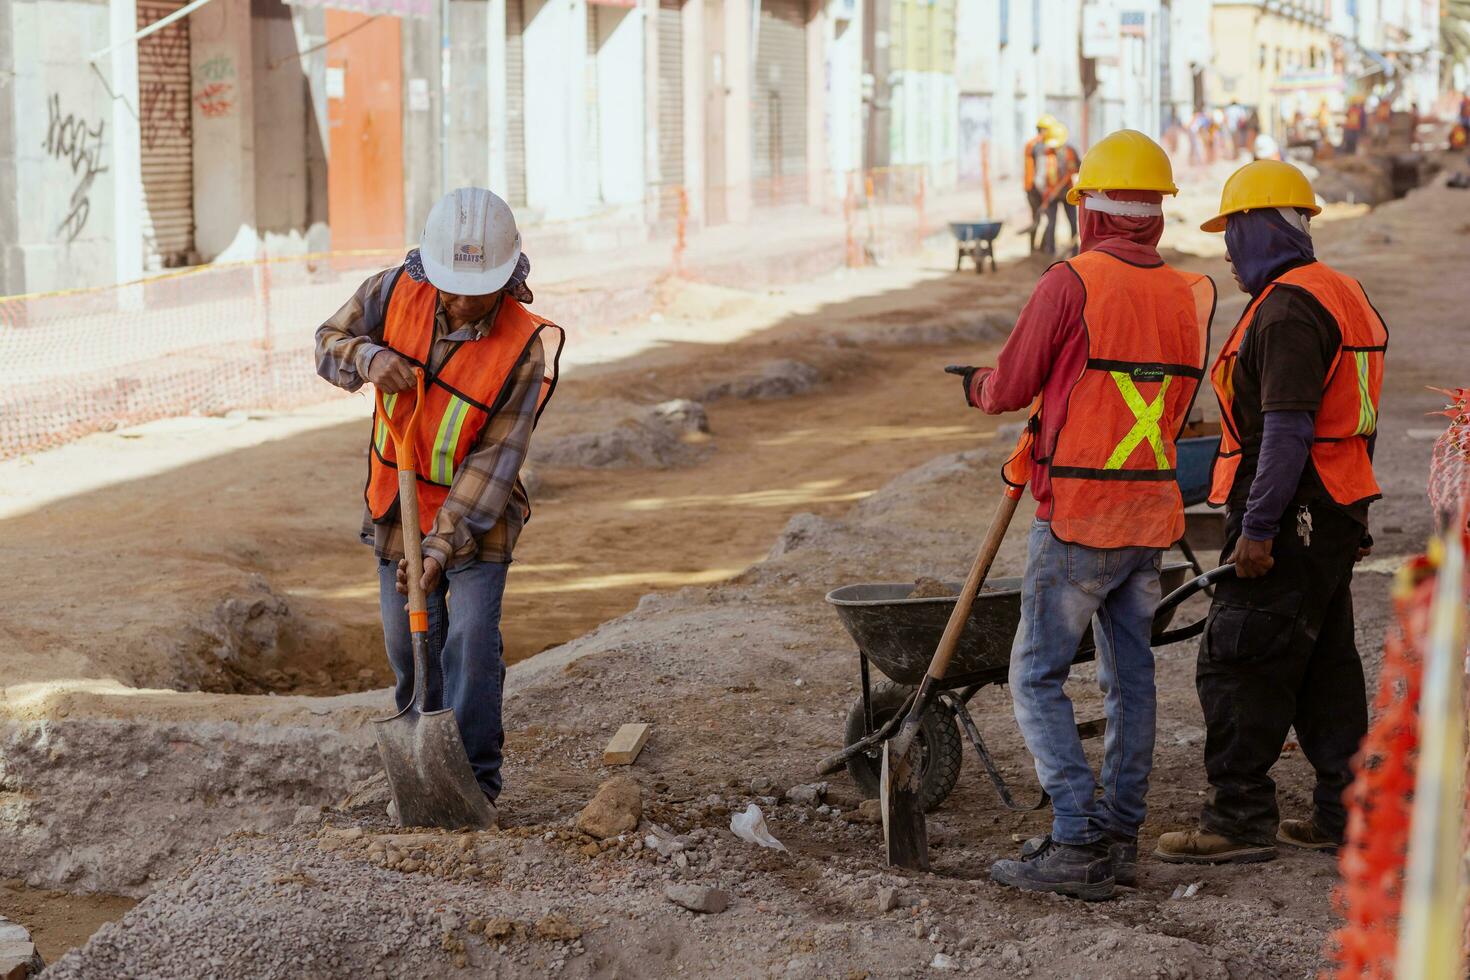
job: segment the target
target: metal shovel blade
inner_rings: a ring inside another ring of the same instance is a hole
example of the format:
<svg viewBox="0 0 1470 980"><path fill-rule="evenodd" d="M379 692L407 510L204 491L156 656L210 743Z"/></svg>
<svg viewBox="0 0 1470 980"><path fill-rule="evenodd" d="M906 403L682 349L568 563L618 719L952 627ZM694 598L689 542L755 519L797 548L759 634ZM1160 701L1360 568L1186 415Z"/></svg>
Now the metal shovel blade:
<svg viewBox="0 0 1470 980"><path fill-rule="evenodd" d="M920 803L919 785L920 781L918 739L910 741L908 752L901 756L895 753L892 739L884 743L880 787L880 802L887 859L890 865L921 871L929 870L926 821Z"/></svg>
<svg viewBox="0 0 1470 980"><path fill-rule="evenodd" d="M414 702L393 717L374 721L378 746L402 827L436 827L446 829L486 829L495 825L495 815L471 769L452 709L421 713Z"/></svg>

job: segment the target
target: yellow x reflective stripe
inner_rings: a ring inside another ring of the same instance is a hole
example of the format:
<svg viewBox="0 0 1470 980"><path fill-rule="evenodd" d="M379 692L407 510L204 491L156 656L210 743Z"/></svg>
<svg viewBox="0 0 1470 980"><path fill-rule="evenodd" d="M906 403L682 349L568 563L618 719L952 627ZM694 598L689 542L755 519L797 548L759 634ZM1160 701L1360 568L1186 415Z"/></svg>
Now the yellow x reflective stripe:
<svg viewBox="0 0 1470 980"><path fill-rule="evenodd" d="M429 472L429 479L433 482L446 486L452 483L454 472L454 461L455 453L470 406L466 401L456 396L451 398L436 434Z"/></svg>
<svg viewBox="0 0 1470 980"><path fill-rule="evenodd" d="M388 435L387 427L383 419L377 418L375 428L375 445L379 455L386 458ZM398 394L387 394L383 401L385 410L390 419L395 408Z"/></svg>
<svg viewBox="0 0 1470 980"><path fill-rule="evenodd" d="M1369 351L1354 351L1359 402L1358 424L1354 435L1368 435L1376 430L1377 410L1372 400L1369 384Z"/></svg>
<svg viewBox="0 0 1470 980"><path fill-rule="evenodd" d="M1104 469L1121 469L1134 450L1146 438L1154 452L1157 469L1168 469L1169 465L1163 442L1160 420L1164 411L1166 394L1172 380L1172 375L1166 375L1153 402L1146 402L1128 372L1110 371L1111 375L1125 402L1133 413L1136 420L1133 426L1115 448L1105 464Z"/></svg>

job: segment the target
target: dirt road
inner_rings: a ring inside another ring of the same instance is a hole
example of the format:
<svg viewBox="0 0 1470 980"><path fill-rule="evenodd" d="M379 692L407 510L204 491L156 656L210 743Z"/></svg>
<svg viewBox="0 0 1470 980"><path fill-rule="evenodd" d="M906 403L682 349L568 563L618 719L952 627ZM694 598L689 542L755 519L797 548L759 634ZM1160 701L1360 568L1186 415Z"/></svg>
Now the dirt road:
<svg viewBox="0 0 1470 980"><path fill-rule="evenodd" d="M1139 889L1095 908L1009 893L987 883L984 869L1045 820L1002 812L970 759L957 793L932 822L937 875L893 875L879 865L876 828L752 791L753 778L784 787L809 780L812 761L836 747L857 680L851 649L820 596L844 582L956 575L990 510L996 462L985 422L965 410L943 363L983 359L1038 271L1013 265L996 278L941 273L937 263L875 297L818 303L799 289L755 301L772 322L731 345L679 345L571 378L540 438L548 443L612 430L652 402L681 396L705 403L711 436L680 443L677 466L586 470L540 465L541 492L506 608L512 650L528 654L630 608L651 586L670 589L628 614L510 672L507 832L475 840L475 885L447 866L383 869L367 848L387 833L379 805L311 816L269 835L232 838L57 968L61 978L126 968L162 976L186 975L231 949L267 973L537 972L557 968L575 976L686 972L745 976L922 973L939 955L976 975L1311 976L1330 928L1331 859L1293 855L1267 867L1199 872L1146 864ZM179 684L186 665L201 688L323 691L381 684L370 571L352 537L361 459L360 422L318 429L148 481L87 495L6 525L1 547L25 555L36 524L69 529L40 592L87 621L74 627L68 617L15 643L32 677L111 676L129 683ZM1393 333L1378 453L1387 496L1374 513L1380 552L1357 580L1360 648L1371 666L1381 645L1389 569L1421 546L1429 525L1422 494L1435 399L1421 385L1462 383L1470 370L1455 324L1470 296L1451 243L1470 225L1470 195L1432 187L1369 215L1321 225L1321 254L1362 279ZM693 840L683 864L624 844L594 853L567 825L605 772L597 758L610 727L628 719L654 722L656 737L634 771L645 790L645 817ZM1145 840L1194 818L1203 782L1199 761L1202 726L1193 693L1192 650L1184 645L1160 652L1160 741ZM238 648L227 670L174 636L163 649L145 639L148 621L205 622L255 574L284 605L272 642ZM1005 772L1029 787L1028 765L1001 690L977 698L976 716ZM697 919L663 901L663 885L672 880L720 884L736 897L730 912ZM791 856L753 851L724 831L729 812L759 800ZM780 399L712 398L793 361L810 390ZM1171 255L1223 283L1217 342L1241 305L1217 255ZM1283 811L1302 813L1310 783L1300 758L1281 766ZM837 811L853 812L860 797L844 776L828 792ZM117 557L105 574L83 558L100 534ZM1087 670L1074 683L1082 714L1101 714ZM7 633L37 620L35 606L0 612ZM499 917L512 923L496 942L467 926ZM1019 536L1011 536L997 572L1020 571ZM879 887L896 887L903 899L893 912L874 908ZM269 491L285 476L301 493L283 505ZM1171 901L1174 886L1203 880L1197 899ZM555 913L574 928L535 928ZM140 598L154 618L124 611Z"/></svg>

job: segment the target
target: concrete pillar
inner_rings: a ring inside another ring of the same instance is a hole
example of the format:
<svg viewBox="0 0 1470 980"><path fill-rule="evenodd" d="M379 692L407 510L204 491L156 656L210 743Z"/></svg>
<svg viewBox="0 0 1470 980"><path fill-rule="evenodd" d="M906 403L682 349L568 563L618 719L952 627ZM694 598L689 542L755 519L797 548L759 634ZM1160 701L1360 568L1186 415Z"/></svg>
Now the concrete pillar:
<svg viewBox="0 0 1470 980"><path fill-rule="evenodd" d="M450 186L486 186L490 178L489 87L488 32L488 0L449 0L451 31L451 67L449 159ZM412 108L412 92L409 99Z"/></svg>
<svg viewBox="0 0 1470 980"><path fill-rule="evenodd" d="M706 49L705 0L686 0L681 10L683 49L683 134L684 184L689 203L691 227L702 227L706 221L705 105L707 96L706 75L708 56Z"/></svg>
<svg viewBox="0 0 1470 980"><path fill-rule="evenodd" d="M126 282L140 278L143 270L142 211L144 199L141 164L141 139L137 109L139 92L136 43L118 46L110 55L111 120L114 135L111 160L113 192L111 206L113 225L111 234L114 263L114 282ZM137 14L134 0L110 0L109 13L111 44L133 36L137 30ZM52 288L62 288L61 284L78 285L68 272L54 275ZM101 143L105 154L105 138Z"/></svg>
<svg viewBox="0 0 1470 980"><path fill-rule="evenodd" d="M525 138L527 197L527 223L573 218L585 214L588 189L586 175L592 168L585 158L587 119L586 9L583 0L526 0L523 47L528 83L525 87Z"/></svg>
<svg viewBox="0 0 1470 980"><path fill-rule="evenodd" d="M0 227L4 227L4 292L34 292L105 284L141 275L141 238L137 216L142 200L140 168L137 157L137 92L135 52L131 44L100 60L97 73L87 68L89 54L133 35L132 2L112 5L84 0L48 0L2 6L7 65L0 65L4 107L0 111L0 130L9 130L0 150L0 188L9 188L0 204ZM119 248L119 231L129 232ZM116 202L126 202L121 217Z"/></svg>
<svg viewBox="0 0 1470 980"><path fill-rule="evenodd" d="M215 0L190 15L190 30L195 246L204 262L252 259L256 254L254 102L249 0Z"/></svg>
<svg viewBox="0 0 1470 980"><path fill-rule="evenodd" d="M403 88L403 141L405 234L410 241L416 241L427 219L429 211L440 196L441 175L439 143L438 139L441 99L438 70L440 45L438 13L429 19L403 18L401 22L401 41Z"/></svg>
<svg viewBox="0 0 1470 980"><path fill-rule="evenodd" d="M644 196L646 72L644 57L644 8L597 7L596 20L596 59L588 69L596 73L599 160L593 163L598 169L602 204L628 206L640 204Z"/></svg>
<svg viewBox="0 0 1470 980"><path fill-rule="evenodd" d="M12 16L12 0L0 0L0 296L25 292L23 254L19 247L19 229L17 205L15 125L16 105L15 64L12 49L14 34Z"/></svg>
<svg viewBox="0 0 1470 980"><path fill-rule="evenodd" d="M822 206L826 201L825 189L827 177L827 143L828 87L826 81L828 18L823 0L809 0L809 17L806 27L807 55L807 117L806 122L807 202L815 206Z"/></svg>
<svg viewBox="0 0 1470 980"><path fill-rule="evenodd" d="M508 173L507 141L508 121L506 47L505 21L506 17L505 0L489 0L487 8L485 38L485 55L487 94L488 187L503 197L507 195Z"/></svg>
<svg viewBox="0 0 1470 980"><path fill-rule="evenodd" d="M725 182L729 187L727 194L727 220L737 223L748 220L752 210L752 187L751 183L752 149L751 116L753 62L752 35L753 0L724 0L724 74L728 93L725 98Z"/></svg>

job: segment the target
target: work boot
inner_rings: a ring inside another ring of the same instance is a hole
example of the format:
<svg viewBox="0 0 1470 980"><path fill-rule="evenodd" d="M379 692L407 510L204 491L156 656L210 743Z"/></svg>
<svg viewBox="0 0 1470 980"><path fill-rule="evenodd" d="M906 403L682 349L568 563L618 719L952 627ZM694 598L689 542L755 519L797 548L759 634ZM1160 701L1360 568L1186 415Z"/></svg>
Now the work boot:
<svg viewBox="0 0 1470 980"><path fill-rule="evenodd" d="M1109 844L1109 855L1113 868L1116 885L1135 888L1137 881L1137 870L1138 854L1136 837L1128 837L1104 831L1105 839ZM1028 839L1022 846L1021 853L1021 861L1030 860L1040 852L1049 838L1045 836L1039 836Z"/></svg>
<svg viewBox="0 0 1470 980"><path fill-rule="evenodd" d="M1109 844L1109 854L1117 884L1126 887L1135 887L1137 883L1138 855L1137 838L1108 834L1105 838Z"/></svg>
<svg viewBox="0 0 1470 980"><path fill-rule="evenodd" d="M1343 842L1341 838L1330 835L1319 829L1313 820L1282 820L1279 826L1276 838L1278 842L1302 849L1327 852L1335 852Z"/></svg>
<svg viewBox="0 0 1470 980"><path fill-rule="evenodd" d="M1270 861L1277 857L1275 845L1251 843L1196 829L1162 834L1153 855L1164 862L1195 864L1247 863Z"/></svg>
<svg viewBox="0 0 1470 980"><path fill-rule="evenodd" d="M1040 845L1029 852L1023 847L1021 860L1000 860L992 865L991 876L994 881L1024 890L1050 892L1092 901L1104 900L1113 896L1115 880L1109 854L1110 843L1105 839L1085 845L1060 844L1047 835Z"/></svg>

